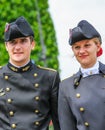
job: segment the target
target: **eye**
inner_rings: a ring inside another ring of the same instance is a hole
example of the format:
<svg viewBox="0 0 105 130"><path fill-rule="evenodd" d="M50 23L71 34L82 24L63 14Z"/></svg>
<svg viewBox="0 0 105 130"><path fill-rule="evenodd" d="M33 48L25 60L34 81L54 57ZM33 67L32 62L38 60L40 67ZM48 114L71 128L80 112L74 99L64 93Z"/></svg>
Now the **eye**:
<svg viewBox="0 0 105 130"><path fill-rule="evenodd" d="M86 48L91 46L91 44L87 43L89 44L85 44L85 46Z"/></svg>
<svg viewBox="0 0 105 130"><path fill-rule="evenodd" d="M15 45L17 43L15 42L17 41L13 40L8 43L11 45Z"/></svg>
<svg viewBox="0 0 105 130"><path fill-rule="evenodd" d="M24 44L28 42L28 39L27 38L23 38L22 40L21 38L21 43Z"/></svg>
<svg viewBox="0 0 105 130"><path fill-rule="evenodd" d="M74 49L79 50L80 48L80 46L75 46Z"/></svg>
<svg viewBox="0 0 105 130"><path fill-rule="evenodd" d="M25 39L21 39L21 42L27 42L27 39L23 38Z"/></svg>

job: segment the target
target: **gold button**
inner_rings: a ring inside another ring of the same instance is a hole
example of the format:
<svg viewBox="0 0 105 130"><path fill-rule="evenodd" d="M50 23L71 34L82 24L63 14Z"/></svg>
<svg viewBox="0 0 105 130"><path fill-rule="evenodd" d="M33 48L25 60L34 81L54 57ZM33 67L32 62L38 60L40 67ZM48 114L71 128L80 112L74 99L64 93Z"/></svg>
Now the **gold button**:
<svg viewBox="0 0 105 130"><path fill-rule="evenodd" d="M12 124L11 126L12 128L16 128L16 124Z"/></svg>
<svg viewBox="0 0 105 130"><path fill-rule="evenodd" d="M3 66L0 66L0 70L2 67Z"/></svg>
<svg viewBox="0 0 105 130"><path fill-rule="evenodd" d="M10 103L12 102L12 99L7 99L7 102Z"/></svg>
<svg viewBox="0 0 105 130"><path fill-rule="evenodd" d="M38 111L36 108L35 113L39 113L39 109Z"/></svg>
<svg viewBox="0 0 105 130"><path fill-rule="evenodd" d="M5 76L5 80L8 80L8 76Z"/></svg>
<svg viewBox="0 0 105 130"><path fill-rule="evenodd" d="M37 97L36 95L35 100L37 100L38 102L39 98L38 95Z"/></svg>
<svg viewBox="0 0 105 130"><path fill-rule="evenodd" d="M12 112L11 110L9 113L10 116L13 116L14 114L13 110Z"/></svg>
<svg viewBox="0 0 105 130"><path fill-rule="evenodd" d="M35 123L35 125L39 125L40 124L37 120Z"/></svg>
<svg viewBox="0 0 105 130"><path fill-rule="evenodd" d="M78 86L79 84L79 82L77 82L74 84Z"/></svg>
<svg viewBox="0 0 105 130"><path fill-rule="evenodd" d="M85 126L89 126L89 123L87 122L85 122Z"/></svg>
<svg viewBox="0 0 105 130"><path fill-rule="evenodd" d="M6 91L9 92L10 90L9 86L8 88L7 86Z"/></svg>
<svg viewBox="0 0 105 130"><path fill-rule="evenodd" d="M76 95L77 98L80 98L80 94L78 92Z"/></svg>
<svg viewBox="0 0 105 130"><path fill-rule="evenodd" d="M81 106L80 111L83 112L84 110L83 106L82 108Z"/></svg>
<svg viewBox="0 0 105 130"><path fill-rule="evenodd" d="M39 85L37 82L35 85L35 87L36 89Z"/></svg>
<svg viewBox="0 0 105 130"><path fill-rule="evenodd" d="M102 76L105 78L105 75Z"/></svg>
<svg viewBox="0 0 105 130"><path fill-rule="evenodd" d="M38 74L36 73L34 73L34 77L37 77Z"/></svg>

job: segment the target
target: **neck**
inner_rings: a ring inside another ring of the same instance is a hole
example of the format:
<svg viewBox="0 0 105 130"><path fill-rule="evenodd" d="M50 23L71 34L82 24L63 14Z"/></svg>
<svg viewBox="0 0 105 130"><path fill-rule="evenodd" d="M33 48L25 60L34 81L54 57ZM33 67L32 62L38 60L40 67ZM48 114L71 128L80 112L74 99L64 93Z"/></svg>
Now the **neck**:
<svg viewBox="0 0 105 130"><path fill-rule="evenodd" d="M94 67L99 65L99 62L97 61L96 60L95 64L94 64L91 66L87 68L81 67L81 69L89 69L94 68Z"/></svg>
<svg viewBox="0 0 105 130"><path fill-rule="evenodd" d="M30 60L23 64L14 64L10 59L9 63L18 68L23 67L29 63L30 61Z"/></svg>

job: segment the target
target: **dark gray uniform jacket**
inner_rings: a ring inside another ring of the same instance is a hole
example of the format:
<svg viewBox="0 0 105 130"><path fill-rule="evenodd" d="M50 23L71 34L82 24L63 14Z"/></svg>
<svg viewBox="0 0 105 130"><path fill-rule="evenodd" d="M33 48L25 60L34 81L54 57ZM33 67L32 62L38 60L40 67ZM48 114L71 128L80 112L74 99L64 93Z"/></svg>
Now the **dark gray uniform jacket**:
<svg viewBox="0 0 105 130"><path fill-rule="evenodd" d="M80 71L71 77L66 79L61 82L59 90L58 110L59 114L59 118L61 129L62 130L105 130L105 65L104 65L101 63L99 63L99 70L100 72L101 73L82 78Z"/></svg>
<svg viewBox="0 0 105 130"><path fill-rule="evenodd" d="M0 69L0 130L48 130L49 123L52 118L52 120L54 125L54 129L56 130L60 130L59 125L57 111L58 90L59 86L60 78L59 80L59 75L56 71L39 67L30 62L29 64L24 67L20 69L17 68L9 64Z"/></svg>

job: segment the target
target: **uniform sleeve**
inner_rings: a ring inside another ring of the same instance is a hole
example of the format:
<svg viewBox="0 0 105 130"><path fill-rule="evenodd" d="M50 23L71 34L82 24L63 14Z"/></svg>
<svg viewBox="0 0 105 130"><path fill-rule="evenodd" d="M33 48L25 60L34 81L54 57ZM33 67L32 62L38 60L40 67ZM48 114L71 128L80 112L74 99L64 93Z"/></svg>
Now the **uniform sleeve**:
<svg viewBox="0 0 105 130"><path fill-rule="evenodd" d="M52 86L51 90L52 88L51 93L51 100L50 98L51 109L52 121L54 126L54 130L60 130L60 128L58 118L58 94L59 88L60 78L58 73L57 71L53 78L53 82Z"/></svg>
<svg viewBox="0 0 105 130"><path fill-rule="evenodd" d="M58 111L60 126L61 130L77 130L76 125L75 127L75 122L76 122L71 110L70 106L67 100L67 97L64 93L64 91L69 91L65 89L67 88L63 88L66 86L62 85L62 83L61 83L59 88L59 92L58 105Z"/></svg>

